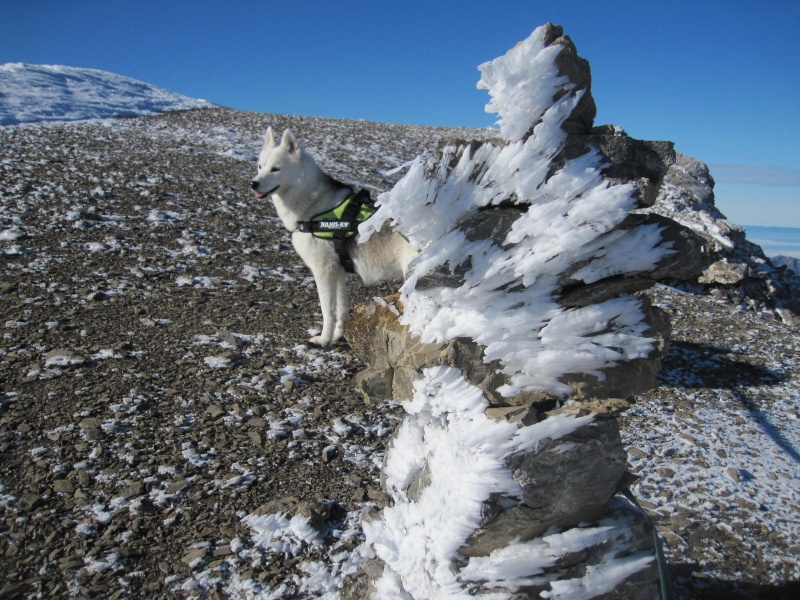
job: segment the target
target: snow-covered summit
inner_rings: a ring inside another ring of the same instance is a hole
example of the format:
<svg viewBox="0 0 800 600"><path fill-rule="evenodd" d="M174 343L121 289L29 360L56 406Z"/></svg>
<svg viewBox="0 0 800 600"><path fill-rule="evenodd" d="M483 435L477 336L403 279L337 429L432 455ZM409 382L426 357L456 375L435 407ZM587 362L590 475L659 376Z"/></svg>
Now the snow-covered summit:
<svg viewBox="0 0 800 600"><path fill-rule="evenodd" d="M204 100L193 99L134 79L101 70L52 65L35 65L20 63L8 63L0 66L0 125L48 121L67 121L125 116L145 116L168 111L212 107L211 103Z"/></svg>

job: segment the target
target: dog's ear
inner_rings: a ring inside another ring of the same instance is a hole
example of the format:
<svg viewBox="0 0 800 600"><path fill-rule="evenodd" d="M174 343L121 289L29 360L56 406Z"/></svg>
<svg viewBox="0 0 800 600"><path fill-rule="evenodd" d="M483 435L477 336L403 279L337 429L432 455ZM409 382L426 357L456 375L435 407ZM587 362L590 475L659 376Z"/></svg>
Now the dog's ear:
<svg viewBox="0 0 800 600"><path fill-rule="evenodd" d="M299 145L290 129L286 129L283 135L281 145L286 151L291 153L295 153L299 152Z"/></svg>
<svg viewBox="0 0 800 600"><path fill-rule="evenodd" d="M274 134L271 126L267 128L263 149L273 148L276 144Z"/></svg>

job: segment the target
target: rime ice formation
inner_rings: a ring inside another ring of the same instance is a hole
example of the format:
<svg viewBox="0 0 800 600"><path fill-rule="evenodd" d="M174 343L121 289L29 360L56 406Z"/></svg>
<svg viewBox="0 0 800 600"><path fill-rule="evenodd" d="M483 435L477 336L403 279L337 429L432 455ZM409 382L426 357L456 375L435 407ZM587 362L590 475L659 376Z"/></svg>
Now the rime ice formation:
<svg viewBox="0 0 800 600"><path fill-rule="evenodd" d="M445 366L429 369L415 387L415 397L404 406L410 416L402 423L388 452L384 469L385 485L394 503L373 521L367 520L362 525L375 553L387 565L374 583L378 597L401 598L469 597L479 582L484 590L497 590L486 598L506 598L506 588L549 584L556 578L545 574L545 567L554 567L565 552L579 552L602 543L612 548L605 555L610 563L615 554L630 551L626 520L618 516L594 527L581 527L524 542L517 539L485 556L473 556L464 561L458 553L481 523L483 506L494 493L519 503L524 491L505 464L510 457L525 452L534 452L544 439L557 440L591 422L593 417L555 416L533 426L520 428L506 421L496 421L483 414L488 404L479 389L468 384L457 370ZM653 559L647 552L636 552L618 561L616 579L595 576L596 581L564 581L552 585L553 597L562 597L560 589L585 592L615 583L647 566Z"/></svg>
<svg viewBox="0 0 800 600"><path fill-rule="evenodd" d="M553 65L553 57L563 46L541 47L541 27L527 40L504 57L483 65L482 83L494 97L488 107L501 114L501 132L508 136L506 144L483 144L476 149L464 144L445 147L440 162L420 156L395 188L379 197L380 208L374 217L360 227L365 238L388 221L421 250L401 291L405 311L400 321L424 342L442 342L467 337L485 348L485 362L499 361L511 381L500 391L505 397L536 390L566 397L573 390L560 379L568 373L583 373L602 377L601 371L621 362L647 357L654 348L639 300L629 295L582 307L564 308L557 301L566 276L572 283L591 284L611 277L647 273L674 250L661 240L661 227L655 223L628 229L617 228L636 206L633 184L612 185L602 176L603 156L595 149L556 167L568 134L561 128L584 93L578 89L547 105L538 99L518 109L520 91L543 88L552 100L553 90L570 89ZM461 226L471 219L489 218L488 207L520 206L519 214L505 235L495 239L471 239ZM461 285L419 288L418 281L438 268L465 270ZM529 138L521 139L519 122L525 117L528 127L538 122Z"/></svg>
<svg viewBox="0 0 800 600"><path fill-rule="evenodd" d="M665 333L656 331L657 314L635 292L647 287L654 272L671 269L693 245L691 238L669 219L631 214L651 202L674 153L670 146L639 145L656 157L656 175L640 174L643 164L615 165L617 176L608 175L610 157L639 147L617 131L598 133L591 129L595 103L587 101L590 77L575 77L570 65L582 65L571 42L556 26L546 25L498 59L481 65L481 86L492 96L486 110L498 113L501 139L486 143L455 142L442 146L439 157L419 156L393 189L379 196L377 213L359 229L364 239L387 224L404 233L419 252L398 297L358 310L345 331L352 347L371 365L358 383L401 401L408 414L387 451L382 481L392 503L381 511L364 517L369 585L360 598L514 597L589 598L612 591L624 598L654 597L654 553L641 513L608 507L624 474L625 458L615 418L597 418L587 410L553 411L559 399L591 399L600 388L585 387L586 378L602 383L615 368L651 362L663 345ZM628 371L620 388L610 386L596 398L624 398L638 391ZM592 142L602 136L602 150Z"/></svg>

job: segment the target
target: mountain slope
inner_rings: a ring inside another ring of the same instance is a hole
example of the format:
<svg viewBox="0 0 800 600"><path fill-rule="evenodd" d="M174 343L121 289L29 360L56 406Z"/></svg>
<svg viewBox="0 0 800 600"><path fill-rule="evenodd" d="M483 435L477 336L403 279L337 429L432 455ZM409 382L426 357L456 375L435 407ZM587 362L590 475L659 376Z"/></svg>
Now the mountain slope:
<svg viewBox="0 0 800 600"><path fill-rule="evenodd" d="M0 245L6 269L0 284L0 319L6 333L0 351L0 378L7 383L0 396L0 527L15 550L0 560L1 588L58 593L73 588L86 595L169 598L179 589L199 595L218 587L228 594L322 595L336 589L359 561L359 514L366 501L382 501L378 473L384 441L397 421L394 408L365 406L351 379L363 366L344 346L328 354L306 347L307 331L320 319L314 286L270 206L254 200L247 186L265 127L291 127L327 168L380 190L391 185L381 172L404 162L448 135L480 133L211 109L142 119L0 129L4 211ZM657 388L641 399L627 420L625 440L632 466L642 479L639 489L666 539L668 557L685 598L756 598L771 593L799 574L790 557L800 544L800 534L789 515L798 505L797 419L800 364L793 331L766 311L757 313L701 295L658 286L652 296L674 319L673 346ZM356 287L356 303L393 290ZM293 524L274 516L303 517ZM45 554L36 540L50 540Z"/></svg>
<svg viewBox="0 0 800 600"><path fill-rule="evenodd" d="M0 284L0 321L4 328L0 360L0 537L8 549L0 559L0 596L68 595L169 598L177 596L335 597L344 577L361 563L359 515L364 507L385 501L377 478L385 441L396 424L396 406L367 406L351 380L363 366L345 346L326 354L305 345L319 318L314 285L269 204L254 200L247 186L266 125L290 127L329 173L378 191L393 186L386 173L449 136L482 137L485 132L259 114L216 109L115 121L0 128L0 165L3 175L0 250L5 268ZM795 330L775 320L773 312L659 285L651 296L673 319L673 352L665 361L658 388L642 396L628 416L624 439L633 469L641 478L637 491L659 526L680 593L687 598L780 598L787 580L797 579L797 524L800 433L797 429L800 362ZM393 290L356 286L356 303ZM79 114L65 104L59 115ZM137 101L153 104L145 90Z"/></svg>
<svg viewBox="0 0 800 600"><path fill-rule="evenodd" d="M211 107L211 103L186 97L134 79L99 70L61 66L9 63L0 66L0 125L48 121L66 121L125 116L152 115L167 111Z"/></svg>

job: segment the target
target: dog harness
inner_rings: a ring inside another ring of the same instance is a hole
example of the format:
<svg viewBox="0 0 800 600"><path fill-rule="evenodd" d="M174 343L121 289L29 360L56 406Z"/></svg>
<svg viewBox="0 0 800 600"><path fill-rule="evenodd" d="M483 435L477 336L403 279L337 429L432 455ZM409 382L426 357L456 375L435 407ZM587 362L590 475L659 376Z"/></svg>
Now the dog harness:
<svg viewBox="0 0 800 600"><path fill-rule="evenodd" d="M365 221L377 211L367 190L362 189L357 193L353 193L334 209L314 216L310 221L298 221L298 231L309 233L319 238L331 240L342 265L346 272L351 273L355 272L354 265L348 251L346 241L356 235L359 224Z"/></svg>

